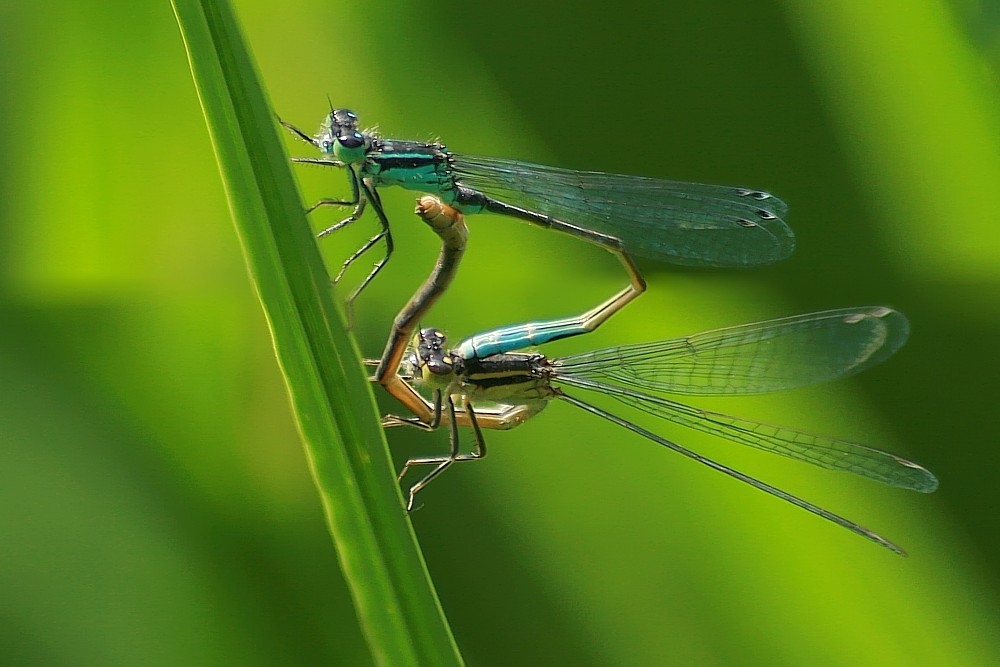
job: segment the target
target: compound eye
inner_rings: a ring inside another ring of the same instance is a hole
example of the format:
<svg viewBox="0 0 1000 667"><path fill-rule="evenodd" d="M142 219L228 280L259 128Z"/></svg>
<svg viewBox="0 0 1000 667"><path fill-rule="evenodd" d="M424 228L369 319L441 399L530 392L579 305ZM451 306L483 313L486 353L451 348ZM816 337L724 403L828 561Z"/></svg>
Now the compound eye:
<svg viewBox="0 0 1000 667"><path fill-rule="evenodd" d="M454 366L451 362L451 357L448 356L436 355L425 360L426 366L432 375L450 375L454 370Z"/></svg>
<svg viewBox="0 0 1000 667"><path fill-rule="evenodd" d="M440 348L446 343L446 339L445 335L441 330L434 328L425 328L420 331L419 336L420 344Z"/></svg>
<svg viewBox="0 0 1000 667"><path fill-rule="evenodd" d="M364 145L364 137L360 132L354 131L356 132L344 133L338 135L337 140L343 148L354 150Z"/></svg>
<svg viewBox="0 0 1000 667"><path fill-rule="evenodd" d="M332 116L335 122L340 125L348 128L352 128L356 127L358 120L357 115L353 112L347 109L338 109L333 111Z"/></svg>
<svg viewBox="0 0 1000 667"><path fill-rule="evenodd" d="M349 164L361 161L365 158L366 144L364 135L356 131L347 131L338 134L333 149L334 155L340 160Z"/></svg>

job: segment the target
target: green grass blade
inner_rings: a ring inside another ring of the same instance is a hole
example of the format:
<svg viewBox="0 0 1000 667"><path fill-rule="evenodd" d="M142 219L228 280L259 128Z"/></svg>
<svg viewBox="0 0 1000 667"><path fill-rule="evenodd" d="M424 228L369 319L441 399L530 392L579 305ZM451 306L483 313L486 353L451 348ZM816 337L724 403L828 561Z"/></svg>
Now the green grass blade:
<svg viewBox="0 0 1000 667"><path fill-rule="evenodd" d="M292 404L334 542L365 634L376 662L387 666L463 664L441 609L402 506L376 407L357 353L329 296L329 281L307 223L276 128L276 121L229 4L224 0L172 0L247 263L270 326L276 354L286 380Z"/></svg>

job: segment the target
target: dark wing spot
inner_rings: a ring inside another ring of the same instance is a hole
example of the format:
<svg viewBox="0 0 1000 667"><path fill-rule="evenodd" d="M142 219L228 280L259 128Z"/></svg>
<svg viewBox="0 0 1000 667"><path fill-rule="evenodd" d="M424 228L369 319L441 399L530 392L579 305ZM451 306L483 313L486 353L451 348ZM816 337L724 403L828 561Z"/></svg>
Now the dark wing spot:
<svg viewBox="0 0 1000 667"><path fill-rule="evenodd" d="M736 190L736 195L744 197L750 197L759 201L763 201L772 197L771 193L750 189L740 188Z"/></svg>

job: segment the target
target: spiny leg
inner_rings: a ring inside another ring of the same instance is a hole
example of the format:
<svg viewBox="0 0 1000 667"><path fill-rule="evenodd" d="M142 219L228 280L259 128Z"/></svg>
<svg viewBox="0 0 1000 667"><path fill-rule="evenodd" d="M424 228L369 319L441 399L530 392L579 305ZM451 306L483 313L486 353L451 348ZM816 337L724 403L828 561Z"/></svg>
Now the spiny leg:
<svg viewBox="0 0 1000 667"><path fill-rule="evenodd" d="M334 282L342 276L350 264L372 247L381 239L385 239L385 255L375 263L374 267L358 287L354 289L345 301L345 308L347 316L347 326L349 330L352 326L353 320L353 303L380 271L389 260L394 250L394 244L388 219L385 213L377 190L364 181L359 182L366 199L370 201L381 225L381 231L373 237L345 263Z"/></svg>
<svg viewBox="0 0 1000 667"><path fill-rule="evenodd" d="M294 134L300 139L305 142L315 146L316 144L314 138L290 123L276 116L279 123Z"/></svg>
<svg viewBox="0 0 1000 667"><path fill-rule="evenodd" d="M381 230L346 260L332 281L334 285L338 283L352 264L369 250L380 240L384 238L386 242L386 255L376 263L373 269L363 281L348 297L345 304L348 330L352 327L354 301L386 263L393 252L393 243L388 221L374 186L364 182L359 175L356 166L333 159L293 158L293 161L346 168L352 193L350 200L326 198L319 200L306 210L307 215L324 206L354 206L353 212L347 217L319 232L316 237L321 238L335 232L360 219L369 201L371 201L380 221ZM278 118L279 122L302 140L317 146L317 141L293 125Z"/></svg>
<svg viewBox="0 0 1000 667"><path fill-rule="evenodd" d="M317 238L322 238L339 230L358 220L362 216L367 204L367 198L361 196L361 191L359 187L359 177L352 165L338 165L347 169L348 177L352 190L352 196L351 200L329 199L321 199L305 210L307 215L322 207L329 206L353 206L354 210L349 216L326 228L317 233ZM344 265L332 283L336 284L348 266L376 242L378 238L372 240L365 246L354 254Z"/></svg>
<svg viewBox="0 0 1000 667"><path fill-rule="evenodd" d="M359 219L363 213L367 202L366 198L362 197L359 185L360 180L353 165L345 165L347 170L349 183L351 184L352 194L351 200L321 199L307 209L305 213L309 214L321 207L328 206L354 206L354 210L348 217L317 233L317 237L320 238L339 230Z"/></svg>
<svg viewBox="0 0 1000 667"><path fill-rule="evenodd" d="M325 198L318 201L306 209L307 214L311 213L320 207L329 206L356 206L355 210L350 217L321 232L317 235L321 237L339 229L360 217L364 209L365 201L361 199L358 184L358 178L353 166L335 159L321 158L291 158L292 162L347 168L352 191L352 198L348 200ZM279 123L303 141L312 145L317 146L316 140L300 129L278 117Z"/></svg>
<svg viewBox="0 0 1000 667"><path fill-rule="evenodd" d="M382 426L386 428L394 426L410 426L427 431L433 431L440 427L442 419L442 414L443 394L441 389L434 390L433 415L430 421L425 421L417 417L401 417L393 415L386 415L382 421ZM399 474L399 480L404 475L410 463L409 461Z"/></svg>
<svg viewBox="0 0 1000 667"><path fill-rule="evenodd" d="M367 241L346 260L344 262L336 275L331 281L335 286L341 280L349 267L359 258L374 246L380 240L386 236L387 230L383 229Z"/></svg>
<svg viewBox="0 0 1000 667"><path fill-rule="evenodd" d="M460 454L460 441L453 397L447 396L450 427L450 451L448 456L410 458L399 475L400 480L411 465L435 465L434 469L424 477L410 487L408 494L407 511L412 511L416 494L455 462L476 460L484 458L487 452L484 437L477 420L476 413L471 404L467 403L465 409L466 415L473 429L476 442L475 450L467 454Z"/></svg>

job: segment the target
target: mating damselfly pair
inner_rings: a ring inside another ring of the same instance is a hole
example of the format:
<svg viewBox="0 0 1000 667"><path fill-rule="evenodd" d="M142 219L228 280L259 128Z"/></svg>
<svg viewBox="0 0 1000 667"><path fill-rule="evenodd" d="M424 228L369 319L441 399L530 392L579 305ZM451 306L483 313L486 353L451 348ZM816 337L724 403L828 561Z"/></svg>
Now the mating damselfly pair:
<svg viewBox="0 0 1000 667"><path fill-rule="evenodd" d="M554 168L508 160L452 154L443 145L388 139L359 129L357 116L347 109L331 109L316 138L282 123L321 151L321 157L294 160L345 169L352 192L352 199L323 199L312 206L353 206L350 216L319 233L321 237L351 224L371 205L381 226L378 232L345 262L334 282L352 263L382 240L387 250L348 300L348 308L393 254L391 226L379 198L378 187L392 185L435 195L421 199L417 213L443 240L436 269L398 315L374 378L414 413L413 417L386 416L385 426L411 425L430 430L448 424L451 446L445 455L410 458L399 477L413 466L431 466L430 472L409 487L407 508L412 510L416 493L455 462L480 459L486 454L483 429L507 429L521 424L554 399L563 400L772 495L785 500L902 554L902 549L862 526L692 451L574 395L577 389L600 392L661 419L825 468L844 470L894 486L930 493L938 486L933 474L917 464L867 446L698 409L660 394L723 395L773 392L854 375L891 355L905 342L909 329L904 315L885 307L839 309L750 324L646 344L627 345L556 359L523 349L592 331L646 289L632 255L695 266L744 267L767 264L790 255L795 238L782 219L787 207L773 195L756 189L706 185ZM583 238L616 254L628 272L630 284L606 301L579 316L506 327L475 336L449 349L445 335L436 329L422 329L408 348L418 323L449 284L465 249L468 233L462 213L498 213ZM475 445L467 452L460 445L459 426L471 427ZM423 398L409 381L429 386L434 400Z"/></svg>

